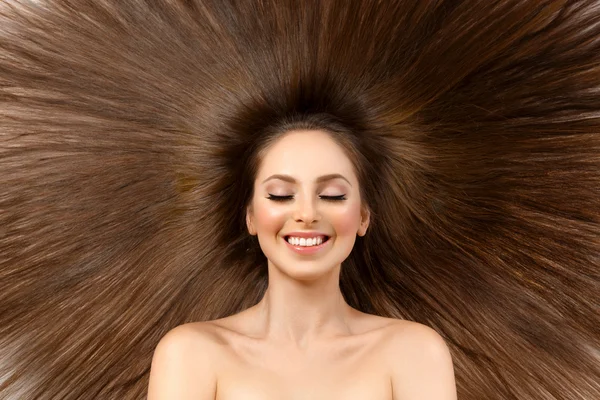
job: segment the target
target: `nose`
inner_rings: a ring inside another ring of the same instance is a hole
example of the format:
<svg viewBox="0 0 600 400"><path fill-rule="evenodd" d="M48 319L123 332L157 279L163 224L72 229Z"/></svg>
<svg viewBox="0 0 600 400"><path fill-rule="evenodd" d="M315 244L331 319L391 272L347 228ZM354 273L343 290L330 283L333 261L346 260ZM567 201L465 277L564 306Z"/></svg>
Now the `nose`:
<svg viewBox="0 0 600 400"><path fill-rule="evenodd" d="M303 222L306 224L310 224L319 220L320 216L317 208L313 199L308 197L300 199L296 202L296 206L294 210L294 215L293 217L296 222Z"/></svg>

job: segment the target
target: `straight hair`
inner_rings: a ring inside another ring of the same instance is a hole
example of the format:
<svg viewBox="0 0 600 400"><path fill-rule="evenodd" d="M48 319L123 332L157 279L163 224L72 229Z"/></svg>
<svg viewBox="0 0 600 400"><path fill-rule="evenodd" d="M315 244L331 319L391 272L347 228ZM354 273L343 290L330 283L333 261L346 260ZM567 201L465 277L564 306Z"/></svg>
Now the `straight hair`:
<svg viewBox="0 0 600 400"><path fill-rule="evenodd" d="M0 3L0 397L10 399L144 399L153 351L162 335L179 324L227 317L258 303L267 288L266 259L244 225L244 214L262 151L282 134L294 129L323 129L332 135L352 159L374 221L342 266L339 286L348 304L362 312L425 323L444 337L452 353L459 399L539 399L588 400L600 397L600 8L595 0L384 1L362 0L7 0Z"/></svg>

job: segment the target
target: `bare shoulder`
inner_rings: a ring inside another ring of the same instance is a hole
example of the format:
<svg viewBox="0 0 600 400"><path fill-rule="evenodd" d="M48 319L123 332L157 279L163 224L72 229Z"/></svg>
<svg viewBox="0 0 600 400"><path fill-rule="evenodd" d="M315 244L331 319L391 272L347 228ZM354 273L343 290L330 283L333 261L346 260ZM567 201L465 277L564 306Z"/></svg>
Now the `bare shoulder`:
<svg viewBox="0 0 600 400"><path fill-rule="evenodd" d="M152 361L148 391L148 400L180 399L214 400L216 394L217 376L215 365L217 358L217 345L210 324L204 322L181 325L168 332L159 342L154 352Z"/></svg>
<svg viewBox="0 0 600 400"><path fill-rule="evenodd" d="M404 320L396 320L388 325L388 345L398 350L410 351L412 349L418 349L420 353L424 351L431 352L449 352L447 344L441 335L431 327L420 323Z"/></svg>
<svg viewBox="0 0 600 400"><path fill-rule="evenodd" d="M449 348L443 337L431 327L415 322L400 320L390 326L387 344L387 352L391 373L393 396L393 400L410 400L415 399L430 400L456 400L457 396L452 358Z"/></svg>

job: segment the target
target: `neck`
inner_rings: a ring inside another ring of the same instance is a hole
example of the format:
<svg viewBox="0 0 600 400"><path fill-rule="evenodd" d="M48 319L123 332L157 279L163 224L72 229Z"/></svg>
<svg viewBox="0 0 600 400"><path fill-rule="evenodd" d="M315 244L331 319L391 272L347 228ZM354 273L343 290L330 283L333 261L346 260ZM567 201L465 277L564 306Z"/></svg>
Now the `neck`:
<svg viewBox="0 0 600 400"><path fill-rule="evenodd" d="M329 273L310 281L295 279L284 274L269 263L269 283L267 291L259 303L255 307L254 320L261 334L264 338L274 342L292 346L300 349L304 349L319 341L339 336L346 336L350 334L349 322L355 310L346 303L339 287L339 280L340 266L336 267Z"/></svg>

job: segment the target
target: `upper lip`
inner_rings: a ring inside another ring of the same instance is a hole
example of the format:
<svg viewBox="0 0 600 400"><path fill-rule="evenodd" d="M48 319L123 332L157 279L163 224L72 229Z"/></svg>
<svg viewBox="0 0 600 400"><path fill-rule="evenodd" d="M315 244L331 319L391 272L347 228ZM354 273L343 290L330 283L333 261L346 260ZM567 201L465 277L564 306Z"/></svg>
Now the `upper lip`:
<svg viewBox="0 0 600 400"><path fill-rule="evenodd" d="M292 232L285 235L283 236L286 237L290 237L309 238L317 237L321 236L328 237L330 236L320 232Z"/></svg>

